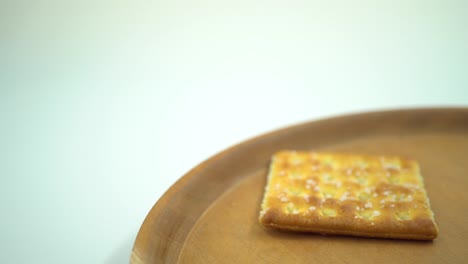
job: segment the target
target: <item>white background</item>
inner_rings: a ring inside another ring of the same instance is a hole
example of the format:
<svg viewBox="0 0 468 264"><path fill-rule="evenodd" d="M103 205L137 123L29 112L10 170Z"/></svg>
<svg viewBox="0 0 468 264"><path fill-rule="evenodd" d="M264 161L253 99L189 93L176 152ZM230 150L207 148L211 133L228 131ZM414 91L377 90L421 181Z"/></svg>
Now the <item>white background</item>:
<svg viewBox="0 0 468 264"><path fill-rule="evenodd" d="M242 140L286 125L346 113L381 109L430 106L468 106L468 1L254 1L250 0L230 1L209 0L193 1L0 1L0 116L1 120L0 157L0 245L0 258L2 263L127 263L135 237L147 213L165 190L187 171L212 155Z"/></svg>

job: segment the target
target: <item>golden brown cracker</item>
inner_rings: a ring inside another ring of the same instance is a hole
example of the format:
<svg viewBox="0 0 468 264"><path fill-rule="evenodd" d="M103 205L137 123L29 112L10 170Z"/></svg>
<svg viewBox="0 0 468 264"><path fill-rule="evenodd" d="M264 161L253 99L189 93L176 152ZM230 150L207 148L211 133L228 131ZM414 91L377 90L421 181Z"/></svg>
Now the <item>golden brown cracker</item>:
<svg viewBox="0 0 468 264"><path fill-rule="evenodd" d="M275 154L272 158L259 219L260 223L268 227L297 231L374 237L431 240L437 237L438 231L424 186L418 163L415 161L399 157L339 154L308 152L282 151Z"/></svg>

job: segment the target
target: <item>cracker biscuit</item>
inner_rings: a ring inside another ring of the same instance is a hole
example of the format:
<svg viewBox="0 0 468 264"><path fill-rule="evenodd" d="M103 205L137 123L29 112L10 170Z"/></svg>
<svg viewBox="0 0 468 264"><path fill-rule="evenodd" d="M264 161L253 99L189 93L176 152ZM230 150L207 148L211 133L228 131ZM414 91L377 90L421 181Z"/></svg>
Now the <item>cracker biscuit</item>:
<svg viewBox="0 0 468 264"><path fill-rule="evenodd" d="M296 231L374 237L431 240L437 237L438 231L420 173L419 164L415 161L398 157L336 154L308 152L280 151L272 157L268 178L259 219L262 225L273 228Z"/></svg>

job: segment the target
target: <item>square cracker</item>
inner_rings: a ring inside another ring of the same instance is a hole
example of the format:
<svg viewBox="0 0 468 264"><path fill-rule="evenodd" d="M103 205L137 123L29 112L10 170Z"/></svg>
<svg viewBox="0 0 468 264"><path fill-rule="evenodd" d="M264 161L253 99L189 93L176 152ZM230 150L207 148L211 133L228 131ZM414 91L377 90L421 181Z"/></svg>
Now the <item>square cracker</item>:
<svg viewBox="0 0 468 264"><path fill-rule="evenodd" d="M374 237L431 240L437 237L438 231L424 186L418 163L415 161L399 157L337 154L308 152L282 151L273 155L259 219L260 223L268 227L279 229L327 234L337 234Z"/></svg>

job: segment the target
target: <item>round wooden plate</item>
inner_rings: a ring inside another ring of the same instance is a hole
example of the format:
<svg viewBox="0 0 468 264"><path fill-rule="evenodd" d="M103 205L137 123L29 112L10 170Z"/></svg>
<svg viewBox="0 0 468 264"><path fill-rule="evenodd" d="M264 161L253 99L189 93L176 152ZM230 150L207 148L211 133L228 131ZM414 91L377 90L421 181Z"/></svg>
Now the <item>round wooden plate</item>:
<svg viewBox="0 0 468 264"><path fill-rule="evenodd" d="M468 258L467 242L468 236L468 108L456 109L426 109L377 112L339 117L297 125L260 136L235 146L216 155L193 169L173 185L155 205L146 218L137 236L131 256L131 263L315 263L385 263L389 262L412 263L445 262L449 263L466 262ZM439 237L431 242L362 238L281 232L267 229L258 224L258 214L266 180L267 168L271 154L282 149L310 150L374 154L401 155L418 159L426 187L440 232Z"/></svg>

